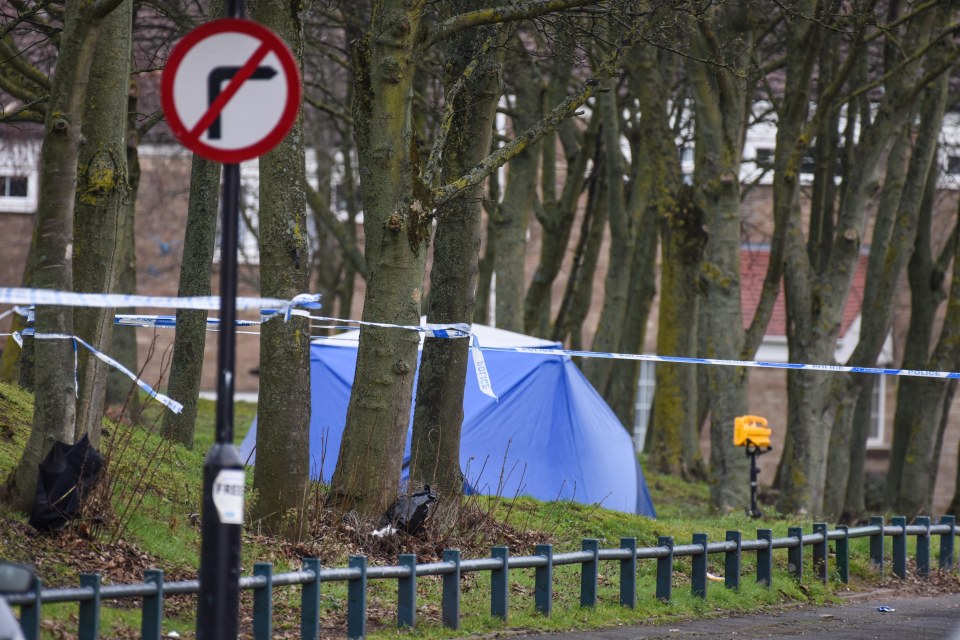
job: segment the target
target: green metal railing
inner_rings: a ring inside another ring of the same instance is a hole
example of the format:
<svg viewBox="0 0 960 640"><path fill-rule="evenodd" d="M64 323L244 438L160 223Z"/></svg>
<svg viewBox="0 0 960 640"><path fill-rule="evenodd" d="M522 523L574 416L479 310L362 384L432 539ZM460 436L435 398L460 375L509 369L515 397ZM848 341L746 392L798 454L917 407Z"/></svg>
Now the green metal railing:
<svg viewBox="0 0 960 640"><path fill-rule="evenodd" d="M790 527L786 537L774 538L770 529L758 529L756 540L743 540L741 531L728 531L724 542L709 542L706 534L695 533L691 544L676 545L672 537L660 537L656 547L637 548L636 538L622 538L619 548L601 549L596 539L584 539L581 552L554 553L551 544L538 545L533 556L510 556L507 547L494 547L490 558L462 560L458 549L445 550L441 562L418 564L414 554L401 554L395 566L368 567L365 556L351 556L346 568L322 569L318 559L305 559L301 570L273 575L271 563L256 563L253 575L240 578L240 588L253 591L253 638L266 640L272 636L272 592L275 587L301 585L301 638L317 639L320 626L320 587L323 582L347 581L347 636L352 639L366 636L367 580L396 579L398 591L397 625L412 628L416 625L416 581L419 576L442 575L441 615L444 626L457 630L460 619L460 574L485 570L491 573L490 614L507 621L510 569L535 568L534 609L544 615L551 615L554 566L581 564L581 607L596 606L599 561L620 561L619 604L632 608L636 605L636 561L653 558L657 561L655 598L669 602L672 594L673 559L690 555L692 594L706 599L708 554L724 554L724 587L736 590L740 585L742 552L756 552L756 582L770 586L772 582L772 551L786 548L788 570L797 581L803 578L804 547L811 547L813 576L826 584L828 577L828 543L835 542L836 580L846 583L849 577L849 539L869 538L870 561L883 574L885 537L892 538L892 573L901 578L907 577L907 537L916 537L916 574L929 576L931 536L939 536L939 569L954 570L954 538L960 532L953 516L943 516L939 524L931 525L929 517L917 517L911 526L904 517L894 517L888 525L882 517L872 517L868 526L828 530L826 523L813 524L813 532L805 535L799 527ZM198 580L164 582L162 570L149 570L140 584L102 586L99 574L82 574L79 588L42 589L39 579L32 593L1 596L11 605L20 606L20 624L28 640L40 638L41 605L62 602L79 602L78 638L92 640L99 637L100 603L106 599L140 598L142 602L141 637L147 640L161 639L164 596L198 593Z"/></svg>

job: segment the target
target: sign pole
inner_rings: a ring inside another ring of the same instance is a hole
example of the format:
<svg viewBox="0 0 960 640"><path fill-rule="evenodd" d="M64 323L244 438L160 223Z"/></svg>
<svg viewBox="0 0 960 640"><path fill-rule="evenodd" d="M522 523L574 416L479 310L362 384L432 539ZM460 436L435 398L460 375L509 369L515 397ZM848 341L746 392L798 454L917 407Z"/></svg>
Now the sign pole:
<svg viewBox="0 0 960 640"><path fill-rule="evenodd" d="M220 285L221 306L220 311L218 361L218 387L216 407L216 441L208 453L204 463L204 486L202 516L202 529L197 627L197 638L204 640L227 638L234 639L238 636L240 558L244 484L245 478L242 460L233 441L233 402L234 394L236 297L237 289L237 228L239 189L239 164L226 164L223 172L222 229Z"/></svg>
<svg viewBox="0 0 960 640"><path fill-rule="evenodd" d="M205 459L202 516L202 529L197 626L197 640L234 639L238 637L239 615L239 589L243 499L245 480L243 464L234 441L234 391L236 344L237 250L240 185L240 168L237 162L223 165L222 229L220 283L220 319L218 337L218 372L216 414L216 440ZM228 0L228 18L244 18L244 0ZM239 513L224 513L217 505L218 499L236 508L239 501Z"/></svg>
<svg viewBox="0 0 960 640"><path fill-rule="evenodd" d="M243 523L245 475L243 463L234 442L234 399L236 332L237 257L240 183L239 163L260 156L276 146L289 132L298 117L302 88L297 60L284 42L271 29L244 18L244 0L227 0L227 18L205 23L188 32L172 49L161 82L161 101L170 131L182 144L203 158L223 163L220 283L220 312L216 420L216 440L205 458L197 624L197 639L236 639L238 634L241 535Z"/></svg>

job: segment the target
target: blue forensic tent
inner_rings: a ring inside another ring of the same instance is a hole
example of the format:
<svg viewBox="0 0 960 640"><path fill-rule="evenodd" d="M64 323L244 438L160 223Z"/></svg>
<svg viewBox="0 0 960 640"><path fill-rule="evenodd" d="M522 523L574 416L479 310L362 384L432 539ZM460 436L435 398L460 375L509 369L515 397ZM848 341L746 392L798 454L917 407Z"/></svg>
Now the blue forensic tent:
<svg viewBox="0 0 960 640"><path fill-rule="evenodd" d="M568 356L484 350L483 355L497 400L481 393L478 385L471 352L465 391L461 447L461 468L470 489L483 494L497 494L507 497L529 495L542 500L568 499L587 504L599 503L605 508L655 517L654 508L631 439L611 409ZM358 331L314 341L311 347L311 476L330 481L339 451L356 364ZM481 347L526 347L557 348L557 343L474 324L472 329ZM256 421L241 444L241 457L253 463L256 429ZM408 434L406 455L409 459L410 438Z"/></svg>

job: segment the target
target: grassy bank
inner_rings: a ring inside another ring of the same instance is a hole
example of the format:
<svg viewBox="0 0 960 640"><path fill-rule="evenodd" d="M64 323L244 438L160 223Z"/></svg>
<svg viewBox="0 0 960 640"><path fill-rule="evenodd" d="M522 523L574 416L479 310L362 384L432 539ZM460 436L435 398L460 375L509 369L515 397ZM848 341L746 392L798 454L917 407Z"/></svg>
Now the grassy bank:
<svg viewBox="0 0 960 640"><path fill-rule="evenodd" d="M34 564L46 586L77 585L79 573L101 572L105 583L140 582L144 568L162 567L168 580L194 579L199 555L199 519L203 455L213 438L213 402L202 401L195 450L169 444L157 436L160 409L149 406L142 416L128 416L107 426L101 450L108 460L108 472L85 519L55 535L35 535L22 516L0 505L0 558ZM348 555L367 554L372 564L395 564L397 553L416 553L420 562L439 561L443 548L460 548L464 558L487 557L491 545L509 545L511 555L531 555L536 544L551 542L556 553L581 549L582 538L598 538L602 548L619 547L620 537L636 537L639 546L655 546L658 536L673 536L677 544L690 543L694 532L706 532L711 540L721 540L731 528L743 531L744 539L753 538L757 527L773 528L775 537L786 535L788 525L812 530L809 520L767 518L761 523L739 514L715 516L707 508L707 487L649 473L647 479L660 517L655 520L569 502L544 503L527 498L507 499L471 497L459 513L444 518L419 537L377 538L370 536L371 524L337 516L323 509L323 487L315 487L311 502L311 538L297 545L258 535L255 522L245 528L242 564L247 575L256 561L273 562L275 573L297 568L302 557L319 557L325 567L345 566ZM619 562L600 562L599 607L579 608L579 564L554 568L554 611L550 618L534 613L534 569L511 571L509 626L489 616L489 573L466 573L461 582L463 625L457 634L440 625L440 577L421 577L418 581L418 635L445 637L517 629L544 630L584 629L755 611L793 603L834 601L843 590L869 587L877 582L868 566L866 545L855 541L852 588L834 582L825 587L808 577L801 585L785 574L786 552L776 552L773 589L756 586L753 576L755 554L744 553L742 589L736 594L711 581L707 600L690 596L690 558L675 559L674 600L668 604L655 600L655 561L638 563L638 608L629 611L618 604ZM29 433L33 398L14 387L0 383L0 476L11 472ZM370 581L368 611L371 636L395 636L396 582ZM328 635L343 635L346 612L345 583L324 583L322 601L324 626ZM299 589L277 588L274 602L276 637L297 637ZM136 637L140 612L129 604L106 603L103 618L104 637ZM165 629L191 638L195 600L181 596L169 599ZM76 604L44 607L44 633L52 637L76 632ZM254 405L238 403L236 410L237 439L242 438L256 410ZM719 576L724 572L722 555L710 557L709 571ZM248 607L241 628L250 630ZM251 605L249 592L243 598L245 608Z"/></svg>

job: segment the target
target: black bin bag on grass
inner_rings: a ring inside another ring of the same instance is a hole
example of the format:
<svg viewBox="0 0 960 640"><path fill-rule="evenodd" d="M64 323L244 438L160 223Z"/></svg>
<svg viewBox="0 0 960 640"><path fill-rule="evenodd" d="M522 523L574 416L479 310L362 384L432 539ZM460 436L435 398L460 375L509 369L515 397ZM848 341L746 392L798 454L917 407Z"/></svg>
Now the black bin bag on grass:
<svg viewBox="0 0 960 640"><path fill-rule="evenodd" d="M392 526L409 534L413 534L420 530L432 513L433 506L437 501L437 494L427 485L423 490L407 495L401 495L396 502L389 507L381 521L381 526Z"/></svg>
<svg viewBox="0 0 960 640"><path fill-rule="evenodd" d="M87 434L74 445L57 442L40 465L35 497L28 522L36 531L47 532L63 528L68 521L78 517L85 497L95 484L103 467L103 457L91 446Z"/></svg>

